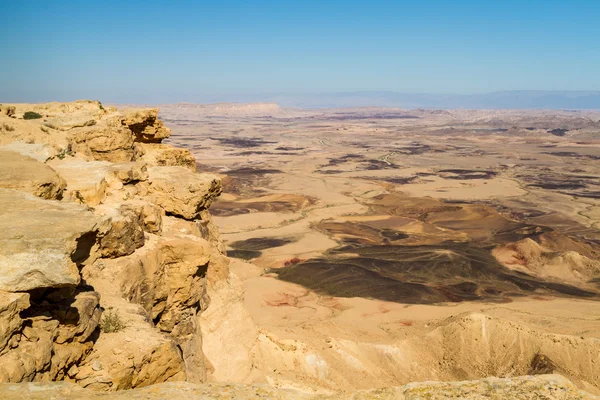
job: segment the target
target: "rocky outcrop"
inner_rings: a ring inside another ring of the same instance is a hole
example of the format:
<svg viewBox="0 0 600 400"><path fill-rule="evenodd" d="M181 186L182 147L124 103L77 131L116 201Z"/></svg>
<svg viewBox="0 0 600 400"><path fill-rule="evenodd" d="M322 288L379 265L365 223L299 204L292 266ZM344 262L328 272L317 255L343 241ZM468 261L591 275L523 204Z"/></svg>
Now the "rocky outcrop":
<svg viewBox="0 0 600 400"><path fill-rule="evenodd" d="M0 381L10 382L59 380L66 379L92 389L103 390L125 389L178 380L205 381L206 368L198 319L200 313L208 306L207 285L228 275L228 260L207 209L222 189L216 176L195 173L195 161L188 152L159 143L171 133L159 119L157 109L120 111L103 107L100 103L85 101L65 104L11 105L10 114L0 115L0 120L9 119L14 128L0 138L0 367ZM24 121L21 116L29 110L40 114L41 118Z"/></svg>
<svg viewBox="0 0 600 400"><path fill-rule="evenodd" d="M93 392L68 383L31 384L24 386L5 384L0 386L0 396L7 400L16 400L25 397L32 400L58 398L69 400L82 399L111 399L115 400L138 399L154 400L172 398L185 400L200 399L237 399L241 400L262 398L287 400L298 399L346 400L355 399L369 400L448 399L471 399L475 400L492 399L509 399L590 400L596 397L578 389L564 377L557 375L540 375L507 379L491 378L473 381L453 382L432 382L414 383L402 386L360 391L344 394L310 394L287 389L270 387L265 385L219 384L202 385L179 382L175 383L165 383L146 388L109 394Z"/></svg>
<svg viewBox="0 0 600 400"><path fill-rule="evenodd" d="M66 376L67 371L80 362L92 350L101 314L99 293L81 288L70 287L63 289L52 289L27 293L0 293L0 319L9 322L0 329L0 381L9 382L61 380Z"/></svg>
<svg viewBox="0 0 600 400"><path fill-rule="evenodd" d="M30 193L36 196L46 199L59 199L61 198L66 185L65 181L49 166L32 158L13 151L4 151L0 150L0 188L14 189Z"/></svg>
<svg viewBox="0 0 600 400"><path fill-rule="evenodd" d="M165 166L180 166L185 167L195 172L196 170L196 161L188 149L175 148L171 146L158 143L139 143L136 148L140 153L139 159L147 162L152 165Z"/></svg>
<svg viewBox="0 0 600 400"><path fill-rule="evenodd" d="M189 220L194 219L199 217L201 211L206 210L210 205L213 199L221 194L222 188L219 178L214 175L208 174L192 174L184 167L153 167L149 168L148 193L148 197L155 203L164 208L166 212Z"/></svg>
<svg viewBox="0 0 600 400"><path fill-rule="evenodd" d="M0 262L0 290L11 292L20 292L43 288L51 288L78 285L80 281L79 266L94 256L94 246L100 226L99 220L84 206L73 203L44 200L23 192L7 189L0 189Z"/></svg>

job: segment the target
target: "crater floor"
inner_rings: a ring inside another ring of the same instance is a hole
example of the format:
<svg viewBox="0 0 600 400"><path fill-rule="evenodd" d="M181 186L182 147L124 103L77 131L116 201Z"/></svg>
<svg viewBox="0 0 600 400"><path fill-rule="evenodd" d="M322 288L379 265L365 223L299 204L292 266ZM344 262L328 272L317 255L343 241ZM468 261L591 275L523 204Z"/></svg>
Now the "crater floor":
<svg viewBox="0 0 600 400"><path fill-rule="evenodd" d="M161 105L162 116L173 131L171 143L189 148L199 162L198 169L223 175L224 195L210 208L235 260L232 267L243 289L243 306L258 331L248 334L247 357L253 361L215 369L215 379L256 382L311 391L343 391L405 384L414 381L437 380L446 381L550 373L561 373L582 389L600 395L600 121L600 114L591 112L388 110L370 108L341 110L281 110L247 114L209 112L200 106Z"/></svg>

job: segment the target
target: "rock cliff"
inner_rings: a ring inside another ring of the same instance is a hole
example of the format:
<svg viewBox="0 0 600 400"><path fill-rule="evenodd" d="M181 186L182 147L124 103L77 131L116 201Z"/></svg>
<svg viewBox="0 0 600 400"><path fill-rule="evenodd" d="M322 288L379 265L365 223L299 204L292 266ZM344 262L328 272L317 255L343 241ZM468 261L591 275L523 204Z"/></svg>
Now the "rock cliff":
<svg viewBox="0 0 600 400"><path fill-rule="evenodd" d="M221 190L220 180L215 176L196 172L195 160L187 150L174 148L160 142L171 134L157 117L158 109L116 110L91 101L79 101L74 103L18 104L0 106L0 301L0 382L68 380L87 388L106 390L128 389L163 382L182 380L202 383L206 377L206 364L198 321L199 315L208 305L207 287L228 276L228 262L216 228L207 209Z"/></svg>

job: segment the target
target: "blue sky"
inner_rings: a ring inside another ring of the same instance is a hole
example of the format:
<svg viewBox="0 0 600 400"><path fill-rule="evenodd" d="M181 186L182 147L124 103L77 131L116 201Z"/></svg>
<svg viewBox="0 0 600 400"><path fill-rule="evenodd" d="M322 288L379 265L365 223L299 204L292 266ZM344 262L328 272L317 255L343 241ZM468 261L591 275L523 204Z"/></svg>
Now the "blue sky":
<svg viewBox="0 0 600 400"><path fill-rule="evenodd" d="M503 90L600 90L600 1L510 0L339 1L335 0L223 1L112 1L51 1L11 1L2 5L0 81L0 101L38 101L95 98L108 102L142 102L209 101L216 98L246 94L301 92L393 91L427 93L476 93Z"/></svg>

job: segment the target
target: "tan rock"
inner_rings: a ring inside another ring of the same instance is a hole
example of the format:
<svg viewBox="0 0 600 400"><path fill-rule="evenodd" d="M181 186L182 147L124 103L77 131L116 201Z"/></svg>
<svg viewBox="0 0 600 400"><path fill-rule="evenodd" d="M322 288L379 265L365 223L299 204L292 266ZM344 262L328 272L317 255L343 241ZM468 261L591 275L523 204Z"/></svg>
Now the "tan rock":
<svg viewBox="0 0 600 400"><path fill-rule="evenodd" d="M201 237L207 240L217 248L220 253L224 254L226 253L226 249L225 245L221 239L219 230L217 226L214 222L210 213L209 210L202 210L199 214L199 219L197 223L200 229Z"/></svg>
<svg viewBox="0 0 600 400"><path fill-rule="evenodd" d="M94 275L102 277L115 285L128 300L141 305L147 310L159 329L166 332L172 331L174 326L190 316L188 310L198 306L204 294L204 278L210 259L210 245L205 240L197 239L156 239L148 243L137 252L129 256L116 259L99 261L92 267L85 269L86 280L94 284Z"/></svg>
<svg viewBox="0 0 600 400"><path fill-rule="evenodd" d="M131 131L125 127L119 126L113 123L104 123L86 127L72 129L69 133L71 140L71 148L75 153L84 155L92 160L118 162L127 162L132 161L134 157L133 144L133 137Z"/></svg>
<svg viewBox="0 0 600 400"><path fill-rule="evenodd" d="M19 313L29 307L29 294L25 293L16 293L0 292L0 356L7 351L6 347L10 344L11 340L16 333L21 329L22 322Z"/></svg>
<svg viewBox="0 0 600 400"><path fill-rule="evenodd" d="M18 307L22 309L14 321L19 321L19 333L13 334L9 345L0 355L0 380L9 382L30 381L44 381L62 379L67 371L82 360L92 348L92 335L97 328L101 312L98 305L99 297L97 292L79 291L72 288L48 291L43 297L37 297L30 304L26 301Z"/></svg>
<svg viewBox="0 0 600 400"><path fill-rule="evenodd" d="M63 160L53 160L48 163L53 168L66 180L67 184L64 198L69 198L77 202L84 203L90 206L95 206L103 202L105 198L108 185L106 178L108 172L111 167L110 163L103 161L87 161L70 157Z"/></svg>
<svg viewBox="0 0 600 400"><path fill-rule="evenodd" d="M0 104L0 113L9 117L15 114L15 106L8 105L4 105Z"/></svg>
<svg viewBox="0 0 600 400"><path fill-rule="evenodd" d="M108 257L113 258L131 254L138 248L144 245L144 221L141 212L136 212L136 209L123 205L119 207L109 206L102 205L95 208L94 213L107 219L108 225L107 231L102 233L99 239L99 250L102 257Z"/></svg>
<svg viewBox="0 0 600 400"><path fill-rule="evenodd" d="M48 144L36 143L27 143L20 141L15 141L2 146L0 146L0 149L4 150L11 151L18 153L24 156L30 157L39 161L43 163L54 157L58 155L58 150Z"/></svg>
<svg viewBox="0 0 600 400"><path fill-rule="evenodd" d="M216 175L194 173L183 167L151 167L149 170L149 183L148 187L149 197L152 201L163 208L167 212L188 219L193 219L198 217L199 213L209 207L213 199L221 193L222 189L220 180Z"/></svg>
<svg viewBox="0 0 600 400"><path fill-rule="evenodd" d="M66 186L65 181L49 166L30 157L24 156L16 152L0 150L0 188L14 189L30 193L36 196L46 199L60 199Z"/></svg>
<svg viewBox="0 0 600 400"><path fill-rule="evenodd" d="M196 384L184 382L163 383L149 387L107 394L95 392L88 389L83 389L72 383L0 384L0 397L7 400L20 400L24 398L31 400L44 400L50 398L58 398L68 400L98 400L102 399L119 400L136 399L155 400L170 399L193 400L199 399L206 400L228 399L247 400L260 398L278 400L318 400L399 400L420 399L453 400L466 399L477 400L500 399L592 400L597 397L578 389L571 381L559 375L539 375L508 378L490 378L458 382L424 382L412 383L404 386L390 387L336 394L316 394L304 393L300 391L257 384L247 385L236 383L226 383Z"/></svg>
<svg viewBox="0 0 600 400"><path fill-rule="evenodd" d="M155 323L155 332L163 332L181 351L185 372L196 380L203 380L205 376L204 356L196 318L199 311L208 305L208 299L206 295L206 275L211 268L211 257L216 251L206 240L190 235L171 238L162 238L150 235L144 246L131 255L112 259L101 259L81 270L85 279L105 296L122 296L130 302L142 306L149 320Z"/></svg>
<svg viewBox="0 0 600 400"><path fill-rule="evenodd" d="M188 149L176 148L167 144L155 143L138 143L137 146L143 154L139 158L150 165L157 166L180 166L185 167L194 172L196 172L196 161Z"/></svg>
<svg viewBox="0 0 600 400"><path fill-rule="evenodd" d="M85 207L77 204L40 199L30 194L8 189L0 189L0 289L11 292L24 291L38 288L76 285L81 281L77 265L94 257L95 234L99 228L98 221Z"/></svg>
<svg viewBox="0 0 600 400"><path fill-rule="evenodd" d="M113 332L101 332L89 357L74 370L70 372L70 377L75 380L82 386L98 390L119 390L150 385L159 382L165 382L186 379L185 367L182 356L175 343L169 336L161 333L152 326L146 313L139 305L129 303L110 294L102 300L120 320L124 328Z"/></svg>
<svg viewBox="0 0 600 400"><path fill-rule="evenodd" d="M212 366L210 376L211 380L223 382L251 382L252 374L257 361L253 353L257 351L256 344L259 332L256 326L244 304L244 292L242 284L235 274L230 274L226 280L222 280L208 288L208 294L211 300L209 306L199 317L199 324L202 333L203 351ZM221 355L227 353L227 358Z"/></svg>
<svg viewBox="0 0 600 400"><path fill-rule="evenodd" d="M146 164L142 162L130 162L128 163L120 163L112 165L110 169L116 178L124 184L134 183L140 181L144 181L148 179L148 172Z"/></svg>
<svg viewBox="0 0 600 400"><path fill-rule="evenodd" d="M121 111L124 115L122 121L123 125L127 126L135 136L135 141L147 143L157 143L170 136L171 132L170 129L164 126L163 122L158 119L158 109L131 109Z"/></svg>
<svg viewBox="0 0 600 400"><path fill-rule="evenodd" d="M151 233L159 233L162 229L164 216L165 212L162 208L154 204L141 199L134 199L126 202L126 207L133 210L141 216L144 231Z"/></svg>

